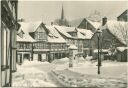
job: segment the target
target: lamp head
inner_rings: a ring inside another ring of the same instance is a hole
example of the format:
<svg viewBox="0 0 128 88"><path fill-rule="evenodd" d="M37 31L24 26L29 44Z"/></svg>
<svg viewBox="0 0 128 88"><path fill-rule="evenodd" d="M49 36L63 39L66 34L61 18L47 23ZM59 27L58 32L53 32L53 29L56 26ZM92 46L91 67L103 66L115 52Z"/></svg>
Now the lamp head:
<svg viewBox="0 0 128 88"><path fill-rule="evenodd" d="M100 34L101 36L102 31L99 29L98 28L96 32L99 38Z"/></svg>

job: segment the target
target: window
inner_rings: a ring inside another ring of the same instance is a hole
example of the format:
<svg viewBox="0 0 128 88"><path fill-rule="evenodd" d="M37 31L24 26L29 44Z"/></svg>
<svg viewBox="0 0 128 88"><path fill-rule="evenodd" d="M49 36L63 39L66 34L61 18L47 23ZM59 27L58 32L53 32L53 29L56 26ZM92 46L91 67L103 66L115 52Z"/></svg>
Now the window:
<svg viewBox="0 0 128 88"><path fill-rule="evenodd" d="M38 40L46 40L46 38L47 36L45 32L36 32L35 34L35 38Z"/></svg>
<svg viewBox="0 0 128 88"><path fill-rule="evenodd" d="M30 44L26 43L26 49L30 49Z"/></svg>
<svg viewBox="0 0 128 88"><path fill-rule="evenodd" d="M23 49L24 48L24 44L23 43L19 43L19 49Z"/></svg>
<svg viewBox="0 0 128 88"><path fill-rule="evenodd" d="M37 49L37 43L34 43L33 46L34 49Z"/></svg>

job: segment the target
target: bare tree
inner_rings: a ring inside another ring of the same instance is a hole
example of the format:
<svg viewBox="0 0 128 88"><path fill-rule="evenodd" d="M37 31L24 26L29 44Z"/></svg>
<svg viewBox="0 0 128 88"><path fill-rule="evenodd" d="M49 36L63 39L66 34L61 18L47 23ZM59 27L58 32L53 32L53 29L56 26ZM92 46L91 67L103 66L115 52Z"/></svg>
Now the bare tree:
<svg viewBox="0 0 128 88"><path fill-rule="evenodd" d="M102 18L101 13L97 10L93 11L95 12L90 13L90 15L88 17L89 20L96 21L98 22L101 21Z"/></svg>
<svg viewBox="0 0 128 88"><path fill-rule="evenodd" d="M61 20L63 19L56 19L54 22L54 24L61 26L69 26L69 22L65 19Z"/></svg>

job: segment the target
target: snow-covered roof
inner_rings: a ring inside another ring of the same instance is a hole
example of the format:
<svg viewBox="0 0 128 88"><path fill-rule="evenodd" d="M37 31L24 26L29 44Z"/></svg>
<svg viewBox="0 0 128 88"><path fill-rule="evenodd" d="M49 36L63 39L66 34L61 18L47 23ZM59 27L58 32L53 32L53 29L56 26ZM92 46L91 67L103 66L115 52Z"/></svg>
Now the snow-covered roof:
<svg viewBox="0 0 128 88"><path fill-rule="evenodd" d="M108 49L102 49L102 52L110 52L110 50ZM98 49L96 49L92 52L97 53L98 51ZM100 52L100 51L99 50L99 52Z"/></svg>
<svg viewBox="0 0 128 88"><path fill-rule="evenodd" d="M17 35L17 41L20 42L36 42L36 40L35 40L28 34L24 34L23 37L24 38L22 38Z"/></svg>
<svg viewBox="0 0 128 88"><path fill-rule="evenodd" d="M28 32L32 32L36 31L36 30L42 22L43 21L38 21L34 22L20 22L18 23L22 26L19 28L23 30L23 32L28 33Z"/></svg>
<svg viewBox="0 0 128 88"><path fill-rule="evenodd" d="M41 20L40 22L19 22L19 23L21 26L18 32L19 33L23 31L24 32L23 37L24 38L22 38L17 35L17 41L20 42L35 42L37 41L33 39L29 34L29 32L30 32L37 29L37 27L41 24Z"/></svg>
<svg viewBox="0 0 128 88"><path fill-rule="evenodd" d="M80 18L80 19L73 20L70 22L68 23L73 27L78 27L84 19L86 19L93 27L97 29L101 24L101 22L93 21L92 21L87 18Z"/></svg>
<svg viewBox="0 0 128 88"><path fill-rule="evenodd" d="M46 24L46 28L49 30L48 41L48 42L53 43L66 43L66 41L58 32L54 27L55 26L47 26Z"/></svg>
<svg viewBox="0 0 128 88"><path fill-rule="evenodd" d="M83 29L72 27L58 26L55 25L54 27L60 32L64 35L69 38L73 38L75 37L72 37L68 32L78 31L77 32L77 37L76 38L79 39L91 39L91 38L93 35L92 31L85 29Z"/></svg>
<svg viewBox="0 0 128 88"><path fill-rule="evenodd" d="M60 26L54 25L54 26L56 29L57 30L62 34L69 38L73 38L72 37L71 35L67 33L66 28L68 28L64 26ZM69 28L69 30L70 30L70 29Z"/></svg>
<svg viewBox="0 0 128 88"><path fill-rule="evenodd" d="M128 51L128 47L117 47L117 51L118 50L122 52L127 49Z"/></svg>
<svg viewBox="0 0 128 88"><path fill-rule="evenodd" d="M100 22L92 21L88 19L86 19L93 27L97 29L97 27L98 29L101 24Z"/></svg>
<svg viewBox="0 0 128 88"><path fill-rule="evenodd" d="M17 33L18 34L22 32L24 33L22 29L23 28L20 28Z"/></svg>
<svg viewBox="0 0 128 88"><path fill-rule="evenodd" d="M77 50L78 48L73 44L72 43L69 47L69 49Z"/></svg>
<svg viewBox="0 0 128 88"><path fill-rule="evenodd" d="M126 40L128 39L128 22L118 21L114 20L111 20L107 21L106 25L105 25L102 27L99 28L103 30L104 29L108 29L118 40L124 44L126 44Z"/></svg>
<svg viewBox="0 0 128 88"><path fill-rule="evenodd" d="M77 28L78 33L79 33L83 35L82 38L87 39L91 39L94 33L90 30L85 29L81 29ZM80 38L79 34L78 35Z"/></svg>

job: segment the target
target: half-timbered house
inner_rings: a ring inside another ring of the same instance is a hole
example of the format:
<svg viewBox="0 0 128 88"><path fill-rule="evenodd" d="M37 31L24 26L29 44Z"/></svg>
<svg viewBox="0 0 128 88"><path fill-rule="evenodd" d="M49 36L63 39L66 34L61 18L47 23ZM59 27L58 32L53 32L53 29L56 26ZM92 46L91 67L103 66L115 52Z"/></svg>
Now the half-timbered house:
<svg viewBox="0 0 128 88"><path fill-rule="evenodd" d="M49 34L47 35L48 39L49 51L48 55L49 53L48 58L49 56L48 60L60 59L66 57L66 55L68 52L68 50L67 45L65 40L58 32L54 27L55 26L46 26L47 30L49 30Z"/></svg>
<svg viewBox="0 0 128 88"><path fill-rule="evenodd" d="M49 32L46 28L44 24L40 21L38 22L29 23L33 25L32 27L30 24L31 29L27 29L29 30L29 33L33 39L37 40L36 41L33 45L33 60L37 60L41 61L43 57L44 58L47 59L48 57L47 56L47 52L49 52L49 46L47 40L48 42L48 40L47 36Z"/></svg>
<svg viewBox="0 0 128 88"><path fill-rule="evenodd" d="M20 64L25 60L23 59L33 60L33 47L32 46L34 41L35 43L35 40L27 33L29 32L24 32L24 30L27 30L27 25L25 25L21 23L21 27L18 32L17 37L17 59L16 60L18 64Z"/></svg>
<svg viewBox="0 0 128 88"><path fill-rule="evenodd" d="M83 55L84 53L84 45L85 41L88 41L88 39L91 39L86 37L88 37L87 33L91 32L89 33L92 33L92 32L88 30L90 32L86 32L85 33L86 29L81 29L73 27L69 27L59 26L55 26L56 29L67 42L68 45L74 45L78 48L77 52L78 50L78 55ZM90 34L88 35L92 36ZM84 31L81 31L82 30Z"/></svg>
<svg viewBox="0 0 128 88"><path fill-rule="evenodd" d="M11 86L12 82L12 72L16 71L16 33L20 26L17 22L17 9L18 1L16 0L15 1L9 0L2 0L1 3L1 24L0 37L1 35L0 40L0 86L4 87Z"/></svg>
<svg viewBox="0 0 128 88"><path fill-rule="evenodd" d="M30 44L31 44L29 40L29 39L26 40L26 42L23 38L22 40L21 37L26 34L25 33L29 33L27 34L28 39L31 36L35 41L36 42L32 43L31 48L30 46L29 52L32 51L32 55L29 55L32 56L33 60L44 61L46 60L50 62L51 61L54 59L59 59L66 56L65 54L67 51L67 47L66 42L60 35L54 27L55 26L48 26L44 24L41 21L37 22L25 22L21 23L24 24L21 28L25 31L27 32L24 33L23 31L19 32L18 35L18 36L22 36L20 37L17 38L20 38L19 40L17 44L18 47L20 47L16 50L21 51L20 46L20 45L22 46L24 45L23 49L22 47L24 53L26 54L26 50L27 50L25 45ZM22 53L22 56L20 55L19 54L19 58L23 58L24 57ZM25 25L27 27L22 27ZM18 53L20 54L22 52ZM26 36L23 36L25 37L26 37ZM31 57L27 57L29 58Z"/></svg>

